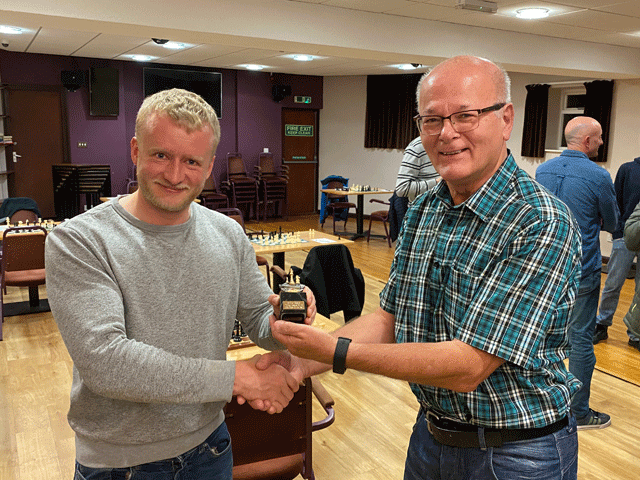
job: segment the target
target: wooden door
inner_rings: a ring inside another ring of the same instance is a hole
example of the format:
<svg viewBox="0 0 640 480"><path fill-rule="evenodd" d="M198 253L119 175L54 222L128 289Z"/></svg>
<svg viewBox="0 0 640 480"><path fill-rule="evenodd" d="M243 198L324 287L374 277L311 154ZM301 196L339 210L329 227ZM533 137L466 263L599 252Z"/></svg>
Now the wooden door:
<svg viewBox="0 0 640 480"><path fill-rule="evenodd" d="M318 170L317 147L318 143L317 126L317 111L311 110L289 109L282 109L283 161L289 168L288 200L288 211L289 215L311 214L317 212L318 182Z"/></svg>
<svg viewBox="0 0 640 480"><path fill-rule="evenodd" d="M41 87L34 89L27 86L12 86L8 85L6 91L7 114L9 117L7 134L12 135L15 144L12 151L20 157L7 156L7 169L14 171L8 182L9 195L13 197L29 197L36 201L43 218L55 218L52 176L52 165L65 162L67 146L65 131L66 119L63 106L62 87Z"/></svg>

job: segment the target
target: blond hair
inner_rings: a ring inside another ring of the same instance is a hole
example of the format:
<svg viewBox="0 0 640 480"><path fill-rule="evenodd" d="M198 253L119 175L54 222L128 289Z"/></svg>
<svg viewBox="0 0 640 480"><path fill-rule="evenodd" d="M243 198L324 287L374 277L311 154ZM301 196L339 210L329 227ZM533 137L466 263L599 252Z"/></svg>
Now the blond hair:
<svg viewBox="0 0 640 480"><path fill-rule="evenodd" d="M220 124L214 109L200 96L187 90L175 88L158 92L145 98L137 114L135 128L135 136L139 138L141 132L146 126L147 121L152 114L165 114L189 132L201 129L208 125L212 129L214 137L213 142L213 152L215 153L220 140Z"/></svg>

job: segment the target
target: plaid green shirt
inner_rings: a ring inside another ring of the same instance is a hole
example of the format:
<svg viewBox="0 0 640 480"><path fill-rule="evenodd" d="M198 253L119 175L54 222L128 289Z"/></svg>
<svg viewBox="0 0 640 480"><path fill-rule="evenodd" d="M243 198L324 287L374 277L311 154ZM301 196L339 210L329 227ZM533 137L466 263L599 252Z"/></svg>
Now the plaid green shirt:
<svg viewBox="0 0 640 480"><path fill-rule="evenodd" d="M571 396L581 384L566 370L563 362L568 350L567 325L579 285L581 248L579 228L567 207L522 171L510 154L501 167L475 194L462 204L454 206L448 188L444 182L417 199L407 213L396 251L388 283L380 295L382 308L396 317L396 342L440 342L456 339L501 358L506 361L472 392L462 393L426 385L410 384L424 408L460 421L490 428L530 428L548 425L568 414Z"/></svg>

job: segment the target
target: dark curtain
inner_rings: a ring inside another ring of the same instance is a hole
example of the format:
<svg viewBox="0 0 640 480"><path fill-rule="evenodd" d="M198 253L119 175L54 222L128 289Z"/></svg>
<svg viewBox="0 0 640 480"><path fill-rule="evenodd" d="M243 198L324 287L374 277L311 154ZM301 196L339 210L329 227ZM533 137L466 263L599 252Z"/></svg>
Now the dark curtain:
<svg viewBox="0 0 640 480"><path fill-rule="evenodd" d="M598 80L590 82L585 82L584 85L586 89L586 95L584 115L596 119L600 124L602 128L602 134L603 144L594 160L597 162L607 162L611 115L613 96L614 80Z"/></svg>
<svg viewBox="0 0 640 480"><path fill-rule="evenodd" d="M404 74L400 75L371 75L367 77L367 94L365 132L365 148L404 149L409 142L419 135L412 117L417 113L416 104L416 90L421 74Z"/></svg>
<svg viewBox="0 0 640 480"><path fill-rule="evenodd" d="M544 84L532 84L526 86L527 93L525 107L524 125L522 139L521 155L527 157L545 157L545 149L548 105L548 96L550 85Z"/></svg>

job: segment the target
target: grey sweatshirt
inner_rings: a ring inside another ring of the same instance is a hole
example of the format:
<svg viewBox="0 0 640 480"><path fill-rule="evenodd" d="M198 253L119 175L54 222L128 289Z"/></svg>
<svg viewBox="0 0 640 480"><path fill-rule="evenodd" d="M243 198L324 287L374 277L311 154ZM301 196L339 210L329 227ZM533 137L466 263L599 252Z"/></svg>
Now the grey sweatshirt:
<svg viewBox="0 0 640 480"><path fill-rule="evenodd" d="M74 364L69 422L76 434L76 457L79 463L91 467L126 467L177 456L203 442L224 420L222 408L231 398L235 372L235 362L226 360L226 352L236 317L240 320L251 339L264 348L282 348L270 335L268 319L273 310L267 300L271 292L257 266L254 251L239 225L232 219L193 203L189 221L178 226L158 226L141 222L123 209L115 199L59 225L47 236L46 249L47 292L52 312Z"/></svg>

